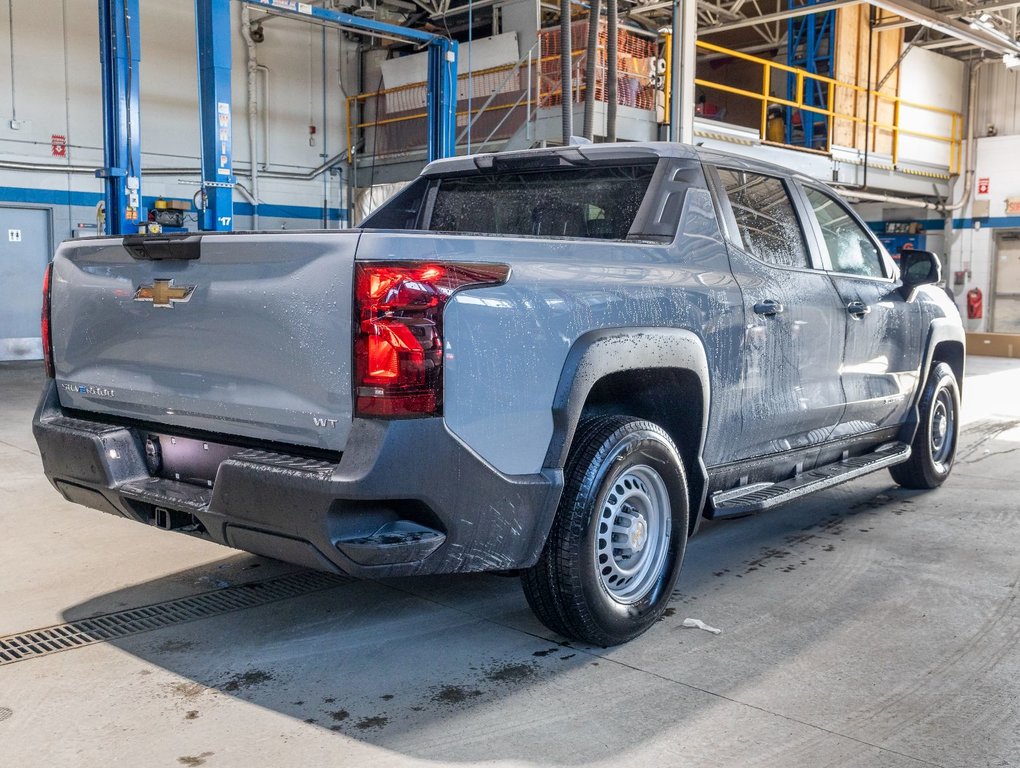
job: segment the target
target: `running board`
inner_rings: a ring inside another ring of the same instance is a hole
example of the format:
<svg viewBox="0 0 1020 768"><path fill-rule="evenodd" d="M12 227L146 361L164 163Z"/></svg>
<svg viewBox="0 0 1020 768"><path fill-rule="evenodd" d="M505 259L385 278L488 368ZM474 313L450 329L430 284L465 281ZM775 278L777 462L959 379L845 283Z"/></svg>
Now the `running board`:
<svg viewBox="0 0 1020 768"><path fill-rule="evenodd" d="M910 445L902 442L892 442L883 445L871 453L828 464L799 474L788 480L777 483L758 483L712 494L710 506L705 516L710 519L746 515L766 510L810 494L862 476L871 472L907 461L911 453Z"/></svg>

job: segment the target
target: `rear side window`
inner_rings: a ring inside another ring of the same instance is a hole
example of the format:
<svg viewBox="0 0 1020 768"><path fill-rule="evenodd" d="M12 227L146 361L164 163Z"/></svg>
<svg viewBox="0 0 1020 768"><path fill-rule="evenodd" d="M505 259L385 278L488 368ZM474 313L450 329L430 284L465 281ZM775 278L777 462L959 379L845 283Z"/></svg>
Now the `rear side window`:
<svg viewBox="0 0 1020 768"><path fill-rule="evenodd" d="M833 269L839 272L862 276L880 278L885 277L880 253L865 231L840 203L831 196L811 187L806 187L805 190L821 230Z"/></svg>
<svg viewBox="0 0 1020 768"><path fill-rule="evenodd" d="M388 200L364 220L360 226L367 228L405 230L417 229L428 185L427 179L418 178Z"/></svg>
<svg viewBox="0 0 1020 768"><path fill-rule="evenodd" d="M743 249L760 260L776 266L806 268L810 266L806 247L802 231L785 184L778 178L743 171L719 168L718 173L725 189L735 218Z"/></svg>
<svg viewBox="0 0 1020 768"><path fill-rule="evenodd" d="M424 209L419 216L412 216L408 206L409 198L391 200L363 225L376 229L396 221L415 222L412 227L438 232L625 240L630 232L655 170L655 163L587 168L563 168L535 171L498 171L429 180L429 190L418 202ZM390 206L401 210L389 213Z"/></svg>

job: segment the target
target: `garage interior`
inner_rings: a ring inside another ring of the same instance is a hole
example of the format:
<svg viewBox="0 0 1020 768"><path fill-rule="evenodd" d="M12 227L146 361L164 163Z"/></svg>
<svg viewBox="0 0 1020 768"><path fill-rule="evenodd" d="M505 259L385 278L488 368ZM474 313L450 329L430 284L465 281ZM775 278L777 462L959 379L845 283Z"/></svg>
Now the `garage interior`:
<svg viewBox="0 0 1020 768"><path fill-rule="evenodd" d="M407 765L1020 766L1020 623L1016 473L1020 426L1020 78L1019 0L720 0L547 2L543 0L246 0L8 0L0 3L0 450L0 522L7 534L0 590L0 742L9 765ZM138 233L352 228L436 157L567 144L572 140L681 141L782 164L830 184L852 203L893 255L905 247L936 252L969 338L962 429L954 477L931 495L902 490L884 472L754 517L709 522L691 543L679 591L657 627L625 646L604 649L562 642L532 616L515 580L488 574L365 581L314 573L182 536L170 536L65 502L44 478L30 423L44 380L39 322L41 276L58 243L69 238ZM721 634L684 626L684 619L698 619Z"/></svg>

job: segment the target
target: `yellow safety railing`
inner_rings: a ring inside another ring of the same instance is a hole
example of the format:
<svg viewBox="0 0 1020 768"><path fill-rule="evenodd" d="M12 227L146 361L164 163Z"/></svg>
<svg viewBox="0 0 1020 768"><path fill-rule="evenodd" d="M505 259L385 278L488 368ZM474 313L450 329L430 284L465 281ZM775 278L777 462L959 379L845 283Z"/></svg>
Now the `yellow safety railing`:
<svg viewBox="0 0 1020 768"><path fill-rule="evenodd" d="M949 173L958 173L961 157L963 121L961 112L911 101L894 94L885 93L699 40L696 44L699 51L719 54L762 66L761 90L752 90L696 77L694 83L700 87L754 100L760 103L759 133L761 141L768 141L768 109L770 105L785 106L824 117L827 123L825 152L830 152L835 121L846 121L854 126L855 144L858 128L864 124L867 141L874 147L878 131L888 131L891 137L891 155L893 167L900 162L901 137L906 136L929 140L947 145ZM552 73L548 63L560 60L557 55L536 56L531 66L507 65L471 73L473 78L506 74L518 67L521 80L520 91L528 90L526 96L507 103L494 103L484 107L456 111L457 119L471 115L473 120L483 113L513 110L524 105L528 120L534 107L552 103L562 96L558 76ZM426 83L415 83L393 88L379 90L347 97L347 150L353 151L355 131L424 119L427 111L419 110L389 117L382 116L377 103L375 119L357 121L358 103L385 96L425 88ZM949 123L948 133L936 133L902 125L903 107L941 116ZM835 110L836 95L842 91L854 94L854 104L862 98L872 100L868 116ZM775 71L795 78L794 99L771 95L772 78ZM805 103L805 84L820 83L826 90L828 108ZM879 103L892 105L892 121L888 122L877 115ZM668 99L670 66L668 59L672 47L667 43L665 49L667 82L665 86ZM574 100L579 99L586 86L578 76ZM571 57L576 63L587 51L574 50ZM470 76L466 73L457 79L463 82Z"/></svg>
<svg viewBox="0 0 1020 768"><path fill-rule="evenodd" d="M356 104L372 99L377 99L384 96L426 88L428 83L418 82L392 88L363 93L347 97L346 102L346 115L347 141L349 156L353 148L353 131L368 128L372 128L420 119L427 117L427 111L423 110L390 118L380 118L355 123ZM514 68L514 64L473 72L474 77L507 72ZM490 105L485 111L491 111L512 108L513 104L505 105ZM460 117L467 115L468 111L458 111L455 116ZM467 74L458 76L458 81L467 79ZM482 110L471 110L472 114L477 114Z"/></svg>
<svg viewBox="0 0 1020 768"><path fill-rule="evenodd" d="M755 91L698 78L694 81L697 86L760 101L760 139L767 141L768 107L773 104L792 108L826 117L827 124L825 152L830 152L834 121L841 120L850 121L855 126L865 124L866 139L875 145L875 133L880 130L890 132L892 162L895 167L899 163L900 136L909 136L947 144L949 173L959 170L963 123L962 113L940 107L921 104L904 99L897 95L879 92L866 87L838 80L699 40L696 44L700 51L716 53L760 65L762 69L761 90ZM902 107L944 116L949 122L949 134L925 132L901 126ZM836 93L841 88L856 94L854 101L861 96L867 99L873 99L870 117L836 111L834 107ZM778 71L796 78L793 99L770 95L772 73ZM827 108L805 103L805 80L820 83L827 89ZM879 102L891 104L893 115L891 123L878 120L876 114Z"/></svg>
<svg viewBox="0 0 1020 768"><path fill-rule="evenodd" d="M532 108L561 95L558 79L554 87L543 89L543 65L560 59L559 54L535 58L532 67L509 64L458 75L458 82L467 82L469 77L476 80L486 76L510 73L515 69L519 69L522 84L520 90L526 90L525 78L532 78L533 88L529 97L509 103L498 104L457 111L455 117L460 118L470 115L474 118L483 113L511 110L524 105L530 114ZM353 151L354 131L427 118L427 110L421 110L388 118L382 117L370 120L356 121L356 105L361 102L393 94L427 88L427 82L419 82L350 96L346 100L346 123L348 152ZM575 61L586 52L583 48L572 52L571 60ZM480 103L485 97L476 97ZM584 86L578 86L581 92Z"/></svg>

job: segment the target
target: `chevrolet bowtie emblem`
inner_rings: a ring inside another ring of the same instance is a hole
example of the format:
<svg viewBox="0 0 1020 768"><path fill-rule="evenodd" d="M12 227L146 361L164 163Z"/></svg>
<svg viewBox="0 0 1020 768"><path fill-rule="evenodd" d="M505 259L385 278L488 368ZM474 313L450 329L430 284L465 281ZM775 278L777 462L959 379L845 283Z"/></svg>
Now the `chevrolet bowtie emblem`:
<svg viewBox="0 0 1020 768"><path fill-rule="evenodd" d="M173 308L174 304L189 301L196 286L174 286L174 279L155 279L151 285L143 285L139 286L134 296L134 301L151 301L154 307Z"/></svg>

